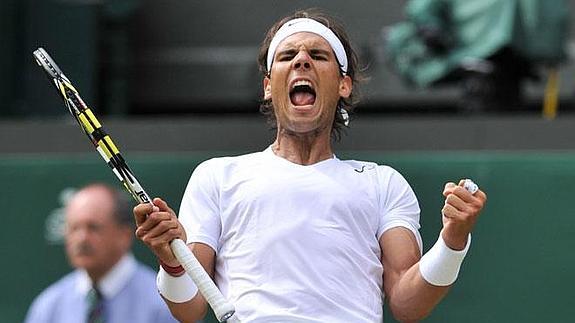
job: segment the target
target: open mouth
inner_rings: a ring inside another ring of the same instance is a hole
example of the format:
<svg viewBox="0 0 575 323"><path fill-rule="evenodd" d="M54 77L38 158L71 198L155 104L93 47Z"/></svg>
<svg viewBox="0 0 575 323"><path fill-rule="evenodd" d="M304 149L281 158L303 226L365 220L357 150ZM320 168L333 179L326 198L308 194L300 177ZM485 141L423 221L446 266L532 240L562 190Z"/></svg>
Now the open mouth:
<svg viewBox="0 0 575 323"><path fill-rule="evenodd" d="M289 94L290 94L290 98L291 102L294 106L303 106L312 105L315 103L316 95L315 90L310 82L305 80L297 81L293 84Z"/></svg>

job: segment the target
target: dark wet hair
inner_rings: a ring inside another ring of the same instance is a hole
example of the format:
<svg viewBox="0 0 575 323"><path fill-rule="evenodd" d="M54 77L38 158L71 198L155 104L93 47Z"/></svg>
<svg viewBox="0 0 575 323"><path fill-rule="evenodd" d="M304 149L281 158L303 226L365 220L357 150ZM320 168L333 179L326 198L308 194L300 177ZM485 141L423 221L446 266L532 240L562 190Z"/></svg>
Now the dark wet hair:
<svg viewBox="0 0 575 323"><path fill-rule="evenodd" d="M363 78L359 69L359 61L356 52L353 48L342 23L318 9L313 8L304 10L297 11L293 14L285 17L276 22L268 31L260 47L258 58L259 69L264 77L269 77L270 71L267 70L267 53L272 39L280 27L290 20L298 18L309 18L318 21L332 30L342 43L348 59L348 69L346 74L350 77L353 83L353 89L351 95L347 98L340 98L337 106L351 113L358 101L358 96L357 85ZM271 99L263 99L260 105L260 112L268 118L269 126L276 127L276 121L273 104ZM337 108L332 129L332 138L339 139L341 134L341 129L345 127L343 119Z"/></svg>

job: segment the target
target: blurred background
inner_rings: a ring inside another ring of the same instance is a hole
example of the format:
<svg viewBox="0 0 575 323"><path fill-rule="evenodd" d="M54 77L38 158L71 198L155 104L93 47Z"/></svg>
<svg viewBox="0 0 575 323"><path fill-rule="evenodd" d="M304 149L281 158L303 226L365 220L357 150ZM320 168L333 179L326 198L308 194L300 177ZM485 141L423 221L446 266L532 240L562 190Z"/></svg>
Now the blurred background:
<svg viewBox="0 0 575 323"><path fill-rule="evenodd" d="M425 250L433 244L441 226L442 189L444 182L471 177L489 194L489 202L476 230L473 246L463 268L459 282L426 322L570 322L575 315L575 304L569 283L575 261L570 252L575 226L571 210L575 172L575 47L572 21L574 0L499 0L301 1L223 0L218 2L129 0L0 0L0 145L0 202L3 206L4 232L0 237L4 296L0 302L0 322L20 322L35 295L69 270L61 240L61 209L70 190L92 181L115 182L115 178L93 150L31 55L38 46L47 50L105 126L150 194L162 196L177 207L190 173L199 162L208 158L265 149L274 136L258 112L262 85L256 62L259 45L271 23L297 9L319 7L343 21L360 56L367 80L361 87L361 100L346 135L335 146L339 157L370 160L394 166L409 180L420 200ZM155 260L139 243L135 248L137 257L154 266Z"/></svg>

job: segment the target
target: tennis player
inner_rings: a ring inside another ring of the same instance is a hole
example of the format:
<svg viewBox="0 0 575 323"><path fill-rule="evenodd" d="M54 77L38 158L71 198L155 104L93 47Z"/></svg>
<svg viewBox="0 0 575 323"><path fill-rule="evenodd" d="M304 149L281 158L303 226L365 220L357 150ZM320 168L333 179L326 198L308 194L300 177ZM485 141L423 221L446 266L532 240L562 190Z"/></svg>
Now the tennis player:
<svg viewBox="0 0 575 323"><path fill-rule="evenodd" d="M178 237L188 242L191 249L224 294L236 307L236 317L243 322L382 322L384 299L395 317L402 321L418 320L427 316L446 294L457 278L460 266L471 243L471 231L486 200L484 192L463 187L472 182L447 183L444 190L443 227L436 244L422 257L418 200L406 180L395 169L370 162L339 159L333 152L332 139L348 120L347 113L354 104L354 84L359 76L357 58L341 25L320 11L296 12L279 21L269 31L260 50L259 61L263 74L263 111L273 119L278 132L275 141L265 150L247 155L211 159L200 164L192 174L181 203L178 220L174 211L160 198L153 199L155 206L141 204L134 209L137 226L136 235L155 253L161 264L157 279L158 289L176 318L184 322L192 322L202 318L208 309L206 303L171 252L168 243Z"/></svg>

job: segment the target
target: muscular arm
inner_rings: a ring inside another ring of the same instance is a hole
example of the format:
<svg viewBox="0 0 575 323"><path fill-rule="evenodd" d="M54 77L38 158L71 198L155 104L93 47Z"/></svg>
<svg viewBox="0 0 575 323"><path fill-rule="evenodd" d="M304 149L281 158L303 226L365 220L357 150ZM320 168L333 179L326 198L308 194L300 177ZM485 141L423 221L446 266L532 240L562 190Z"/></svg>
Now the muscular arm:
<svg viewBox="0 0 575 323"><path fill-rule="evenodd" d="M398 227L386 231L380 238L380 244L382 252L381 260L384 268L384 289L388 305L395 318L403 322L416 321L426 317L445 295L448 291L449 287L440 287L431 285L424 280L420 273L418 264L420 257L419 247L415 237L411 231L405 228Z"/></svg>
<svg viewBox="0 0 575 323"><path fill-rule="evenodd" d="M398 227L386 231L381 237L379 242L382 252L381 260L384 270L384 289L391 311L396 318L402 321L415 321L426 317L448 292L450 286L436 286L429 283L422 276L420 270L420 256L419 247L413 233L406 228ZM443 192L445 202L442 212L443 231L442 229L441 236L447 247L453 250L463 250L476 221L487 199L485 193L480 190L473 195L463 187L465 181L461 180L458 185L451 183L447 183Z"/></svg>
<svg viewBox="0 0 575 323"><path fill-rule="evenodd" d="M186 242L186 234L184 229L178 220L174 211L162 200L156 197L153 208L151 204L140 204L134 208L134 214L137 226L136 235L156 256L159 259L170 267L177 267L179 263L172 252L169 243L175 239L181 239ZM202 319L207 312L207 302L199 292L190 300L183 303L174 303L164 298L173 316L181 322L195 322ZM215 251L207 245L200 243L195 243L187 245L212 279L215 271Z"/></svg>

